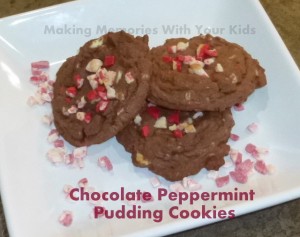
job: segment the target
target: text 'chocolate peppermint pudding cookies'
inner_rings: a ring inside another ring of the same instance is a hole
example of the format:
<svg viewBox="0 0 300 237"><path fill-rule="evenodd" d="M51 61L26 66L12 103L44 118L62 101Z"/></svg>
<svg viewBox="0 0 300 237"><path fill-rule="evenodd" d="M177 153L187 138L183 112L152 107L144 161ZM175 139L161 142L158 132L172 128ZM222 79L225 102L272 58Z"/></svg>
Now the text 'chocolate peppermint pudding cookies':
<svg viewBox="0 0 300 237"><path fill-rule="evenodd" d="M161 106L172 109L206 111L221 111L234 105L246 101L247 97L256 89L265 85L266 81L264 70L259 64L257 60L253 59L242 47L234 43L230 43L219 37L212 37L211 35L201 36L203 35L188 39L181 38L175 39L168 39L164 45L151 49L152 68L153 70L151 81L149 101Z"/></svg>
<svg viewBox="0 0 300 237"><path fill-rule="evenodd" d="M151 64L148 58L149 49L148 44L148 36L134 38L134 37L122 31L115 33L109 33L97 39L89 41L82 47L77 55L68 59L59 70L57 74L57 78L54 84L54 96L52 104L55 125L59 133L70 143L75 146L87 146L103 142L114 136L127 125L138 113L140 109L144 106L147 95L148 94Z"/></svg>

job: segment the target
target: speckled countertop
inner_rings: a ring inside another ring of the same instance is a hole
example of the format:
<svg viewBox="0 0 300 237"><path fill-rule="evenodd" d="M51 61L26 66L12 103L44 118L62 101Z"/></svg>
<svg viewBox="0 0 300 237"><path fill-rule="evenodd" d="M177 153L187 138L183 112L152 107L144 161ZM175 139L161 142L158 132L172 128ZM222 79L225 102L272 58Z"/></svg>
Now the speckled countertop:
<svg viewBox="0 0 300 237"><path fill-rule="evenodd" d="M171 236L180 237L204 237L208 236L241 237L250 237L254 236L259 237L300 237L300 199L286 203L270 208L230 220L176 234ZM300 0L260 0L269 15L298 65L300 67ZM0 10L0 17L11 15L52 5L60 3L67 2L66 0L2 0ZM0 237L7 237L8 235L6 228L0 200Z"/></svg>

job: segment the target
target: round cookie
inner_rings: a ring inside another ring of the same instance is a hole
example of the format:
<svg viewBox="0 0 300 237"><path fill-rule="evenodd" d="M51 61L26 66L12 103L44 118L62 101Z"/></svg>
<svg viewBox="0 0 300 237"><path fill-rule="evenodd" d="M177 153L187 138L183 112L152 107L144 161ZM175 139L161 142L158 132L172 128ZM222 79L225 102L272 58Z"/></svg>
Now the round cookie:
<svg viewBox="0 0 300 237"><path fill-rule="evenodd" d="M54 87L52 105L55 125L59 133L70 143L75 146L88 146L94 144L98 144L107 140L115 135L127 125L137 114L144 105L149 89L149 79L151 72L151 63L148 59L149 48L148 47L148 36L134 38L134 37L122 31L115 33L109 33L97 39L92 40L88 42L82 47L77 55L66 60L57 73L57 77Z"/></svg>
<svg viewBox="0 0 300 237"><path fill-rule="evenodd" d="M146 167L153 172L171 181L176 181L197 173L203 168L210 170L216 170L225 163L223 158L228 154L230 148L226 143L229 138L234 122L229 108L221 112L187 112L170 110L155 106L153 107L147 107L135 118L133 122L117 135L117 139L125 148L128 152L132 153L132 160L134 164L139 167Z"/></svg>
<svg viewBox="0 0 300 237"><path fill-rule="evenodd" d="M221 111L234 105L244 102L247 98L255 89L266 85L266 79L263 68L259 65L258 61L254 59L240 46L234 43L231 43L219 37L214 37L210 35L201 35L188 40L184 38L170 39L166 40L165 44L151 50L151 57L153 65L153 71L151 80L149 100L156 104L172 109L206 111Z"/></svg>

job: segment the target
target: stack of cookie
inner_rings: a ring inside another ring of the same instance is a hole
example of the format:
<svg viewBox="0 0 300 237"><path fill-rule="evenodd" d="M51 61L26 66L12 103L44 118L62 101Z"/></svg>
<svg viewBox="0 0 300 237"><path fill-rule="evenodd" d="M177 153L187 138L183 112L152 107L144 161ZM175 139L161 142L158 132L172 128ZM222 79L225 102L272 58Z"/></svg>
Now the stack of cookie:
<svg viewBox="0 0 300 237"><path fill-rule="evenodd" d="M164 45L149 50L147 36L136 38L122 31L115 33L109 33L97 39L87 42L79 51L77 55L68 59L62 66L57 74L57 79L54 85L54 98L52 103L55 125L62 136L74 146L87 146L101 143L116 135L118 140L132 155L132 161L136 166L145 167L171 181L180 180L187 176L195 174L203 168L216 170L225 163L223 158L229 153L228 139L234 123L230 110L233 105L244 102L255 89L266 84L264 70L243 48L236 44L230 43L218 37L207 36L199 36L189 39L180 38L167 40Z"/></svg>

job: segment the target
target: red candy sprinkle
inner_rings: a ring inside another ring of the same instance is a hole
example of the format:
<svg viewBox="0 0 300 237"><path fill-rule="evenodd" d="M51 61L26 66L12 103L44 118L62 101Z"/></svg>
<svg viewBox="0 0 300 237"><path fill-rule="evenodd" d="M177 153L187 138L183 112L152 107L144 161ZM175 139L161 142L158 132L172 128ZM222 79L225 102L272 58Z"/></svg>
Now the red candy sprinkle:
<svg viewBox="0 0 300 237"><path fill-rule="evenodd" d="M148 137L150 134L150 129L149 125L146 125L142 127L142 134L144 137Z"/></svg>
<svg viewBox="0 0 300 237"><path fill-rule="evenodd" d="M99 98L98 94L96 90L92 90L88 92L87 95L88 100L91 102Z"/></svg>
<svg viewBox="0 0 300 237"><path fill-rule="evenodd" d="M217 187L222 187L229 183L229 175L224 176L220 177L219 177L215 179L215 180Z"/></svg>
<svg viewBox="0 0 300 237"><path fill-rule="evenodd" d="M216 50L217 49L212 49L214 50L207 50L206 49L205 54L211 57L215 57L219 55L218 54Z"/></svg>
<svg viewBox="0 0 300 237"><path fill-rule="evenodd" d="M106 101L101 101L97 103L96 107L96 111L98 112L102 112L106 110L108 106L108 103L110 102Z"/></svg>
<svg viewBox="0 0 300 237"><path fill-rule="evenodd" d="M170 56L163 56L162 58L164 62L169 63L173 61L173 58Z"/></svg>
<svg viewBox="0 0 300 237"><path fill-rule="evenodd" d="M74 98L76 96L77 92L77 91L76 87L70 87L66 89L66 93L69 97Z"/></svg>
<svg viewBox="0 0 300 237"><path fill-rule="evenodd" d="M175 138L182 138L183 136L183 132L181 130L177 129L178 130L173 131L173 134Z"/></svg>
<svg viewBox="0 0 300 237"><path fill-rule="evenodd" d="M168 121L169 123L174 124L179 124L180 120L179 113L178 111L176 112L175 112L170 115L169 114Z"/></svg>
<svg viewBox="0 0 300 237"><path fill-rule="evenodd" d="M206 51L210 49L210 46L208 44L204 44L200 50L200 51L196 58L199 60L203 60L206 53Z"/></svg>
<svg viewBox="0 0 300 237"><path fill-rule="evenodd" d="M185 56L181 55L178 55L176 58L177 61L183 62L185 60Z"/></svg>
<svg viewBox="0 0 300 237"><path fill-rule="evenodd" d="M243 104L235 104L234 107L233 107L235 111L243 111L245 108Z"/></svg>
<svg viewBox="0 0 300 237"><path fill-rule="evenodd" d="M92 119L92 114L89 112L88 111L85 115L84 120L86 123L90 123Z"/></svg>
<svg viewBox="0 0 300 237"><path fill-rule="evenodd" d="M179 61L177 61L176 64L176 68L178 72L181 72L182 70L182 63Z"/></svg>
<svg viewBox="0 0 300 237"><path fill-rule="evenodd" d="M148 107L147 110L148 114L152 116L154 119L158 119L160 116L160 112L159 108L158 108L155 106L150 106L152 107Z"/></svg>
<svg viewBox="0 0 300 237"><path fill-rule="evenodd" d="M109 55L110 56L105 56L104 62L104 66L107 67L113 66L115 63L115 56Z"/></svg>

